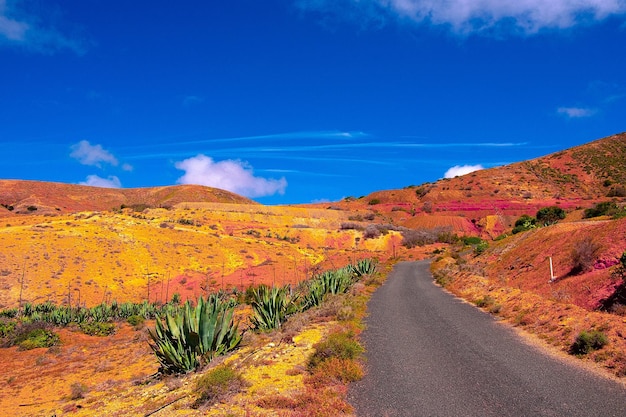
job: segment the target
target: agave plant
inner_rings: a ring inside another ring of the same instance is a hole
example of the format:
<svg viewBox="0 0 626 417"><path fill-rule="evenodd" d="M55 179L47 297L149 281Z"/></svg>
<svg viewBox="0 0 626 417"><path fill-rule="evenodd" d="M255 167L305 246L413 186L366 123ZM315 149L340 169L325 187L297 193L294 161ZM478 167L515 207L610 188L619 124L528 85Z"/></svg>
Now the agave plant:
<svg viewBox="0 0 626 417"><path fill-rule="evenodd" d="M206 302L201 296L196 306L192 307L188 300L180 313L175 315L166 314L163 320L157 316L154 330L150 329L149 334L153 342L150 345L161 365L161 372L166 373L180 373L193 371L203 364L211 361L215 357L238 347L243 335L238 330L238 324L234 323L233 317L234 309L228 308L215 297L211 297Z"/></svg>
<svg viewBox="0 0 626 417"><path fill-rule="evenodd" d="M364 259L358 261L356 265L349 265L354 274L359 278L365 275L371 275L375 273L377 269L377 262L373 259L368 258Z"/></svg>
<svg viewBox="0 0 626 417"><path fill-rule="evenodd" d="M297 298L291 296L289 285L281 287L269 287L265 285L261 285L253 291L252 303L253 315L251 318L251 322L255 329L264 330L270 330L278 328L285 322L288 316L298 311Z"/></svg>
<svg viewBox="0 0 626 417"><path fill-rule="evenodd" d="M332 271L326 271L318 276L325 288L325 293L336 294L345 293L350 287L353 283L353 274L349 268L342 268Z"/></svg>
<svg viewBox="0 0 626 417"><path fill-rule="evenodd" d="M302 310L307 310L313 307L319 306L323 301L326 294L326 289L323 281L319 279L313 279L308 282L308 286L307 291L302 298Z"/></svg>

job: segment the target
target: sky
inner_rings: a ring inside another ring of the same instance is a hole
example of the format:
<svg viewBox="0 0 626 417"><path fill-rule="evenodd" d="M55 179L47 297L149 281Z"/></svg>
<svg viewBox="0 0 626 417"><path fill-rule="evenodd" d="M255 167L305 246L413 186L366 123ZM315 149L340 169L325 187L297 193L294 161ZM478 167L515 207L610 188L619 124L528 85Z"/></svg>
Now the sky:
<svg viewBox="0 0 626 417"><path fill-rule="evenodd" d="M626 0L230 0L226 1L0 0L0 178L33 180L128 188L184 184L199 184L225 189L271 205L334 201L350 196L358 197L378 190L395 189L539 157L626 130Z"/></svg>

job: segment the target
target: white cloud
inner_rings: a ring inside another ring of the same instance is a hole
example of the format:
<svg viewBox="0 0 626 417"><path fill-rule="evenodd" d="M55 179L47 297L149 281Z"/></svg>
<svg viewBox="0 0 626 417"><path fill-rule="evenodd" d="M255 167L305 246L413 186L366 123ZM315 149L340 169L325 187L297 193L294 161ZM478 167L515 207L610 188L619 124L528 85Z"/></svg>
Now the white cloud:
<svg viewBox="0 0 626 417"><path fill-rule="evenodd" d="M620 15L626 13L626 0L415 0L295 0L299 8L340 14L350 17L365 14L372 20L379 22L388 16L404 19L419 23L449 26L453 32L463 34L488 31L499 28L515 32L534 33L547 28L568 28L578 24L601 20L612 15Z"/></svg>
<svg viewBox="0 0 626 417"><path fill-rule="evenodd" d="M9 41L17 42L24 41L26 33L30 26L24 22L18 21L7 16L7 9L5 0L0 0L0 36L5 38Z"/></svg>
<svg viewBox="0 0 626 417"><path fill-rule="evenodd" d="M118 161L116 157L108 151L104 150L101 145L91 145L87 140L83 140L78 143L71 146L72 151L69 156L78 160L81 164L101 167L101 162L116 166L118 165Z"/></svg>
<svg viewBox="0 0 626 417"><path fill-rule="evenodd" d="M284 177L280 179L268 179L260 177L255 177L252 167L245 162L233 160L225 160L216 162L211 158L202 154L197 155L197 156L180 161L175 164L176 168L185 172L185 174L179 178L177 182L183 184L192 184L203 185L226 190L248 197L259 197L272 195L278 193L283 195L287 186L287 181Z"/></svg>
<svg viewBox="0 0 626 417"><path fill-rule="evenodd" d="M0 0L0 44L18 45L37 52L46 53L53 53L59 50L67 49L79 54L83 54L86 50L86 46L84 41L66 36L56 29L48 24L47 26L41 24L42 18L38 16L27 16L23 12L15 10L14 1L7 4L7 0ZM55 15L55 13L49 13L49 15ZM20 18L15 17L16 13Z"/></svg>
<svg viewBox="0 0 626 417"><path fill-rule="evenodd" d="M110 176L106 178L103 178L96 175L88 175L86 181L78 183L81 185L84 185L105 188L121 188L121 182L118 177L114 176Z"/></svg>
<svg viewBox="0 0 626 417"><path fill-rule="evenodd" d="M581 118L593 116L596 112L596 110L587 108L573 107L561 107L557 109L557 113L564 115L570 118Z"/></svg>
<svg viewBox="0 0 626 417"><path fill-rule="evenodd" d="M457 176L460 176L468 174L472 172L484 169L483 165L457 165L448 169L444 174L444 178L453 178Z"/></svg>

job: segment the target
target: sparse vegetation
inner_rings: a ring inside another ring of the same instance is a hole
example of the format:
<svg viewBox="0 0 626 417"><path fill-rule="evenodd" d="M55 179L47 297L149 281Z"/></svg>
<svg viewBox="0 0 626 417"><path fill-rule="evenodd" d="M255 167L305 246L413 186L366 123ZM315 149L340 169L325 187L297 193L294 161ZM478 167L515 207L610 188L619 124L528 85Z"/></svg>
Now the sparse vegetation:
<svg viewBox="0 0 626 417"><path fill-rule="evenodd" d="M603 216L619 216L624 210L619 207L615 201L607 201L596 204L593 208L586 209L584 212L584 218L591 218Z"/></svg>
<svg viewBox="0 0 626 417"><path fill-rule="evenodd" d="M315 345L315 353L309 358L308 365L309 370L313 370L324 362L334 358L339 359L348 359L352 360L356 359L363 353L364 349L355 339L354 333L347 331L339 331L332 333L323 341Z"/></svg>
<svg viewBox="0 0 626 417"><path fill-rule="evenodd" d="M88 335L95 336L110 336L116 331L116 327L114 323L98 322L84 322L79 325L80 330L84 333Z"/></svg>
<svg viewBox="0 0 626 417"><path fill-rule="evenodd" d="M246 382L241 374L232 368L226 365L221 365L208 371L197 380L195 384L195 391L197 394L197 398L193 404L193 408L199 408L205 404L220 401L225 401L229 397L235 394L241 390L246 386Z"/></svg>
<svg viewBox="0 0 626 417"><path fill-rule="evenodd" d="M48 348L57 345L60 341L59 336L42 323L25 323L16 328L12 334L13 338L9 342L10 345L17 345L20 350L29 350L39 348Z"/></svg>

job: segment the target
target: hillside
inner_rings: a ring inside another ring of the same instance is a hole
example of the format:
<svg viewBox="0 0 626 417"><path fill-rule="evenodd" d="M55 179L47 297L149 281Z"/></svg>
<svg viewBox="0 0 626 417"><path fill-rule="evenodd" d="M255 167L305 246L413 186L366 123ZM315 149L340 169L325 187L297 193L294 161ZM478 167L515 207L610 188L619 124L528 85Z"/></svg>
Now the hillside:
<svg viewBox="0 0 626 417"><path fill-rule="evenodd" d="M556 205L569 212L593 206L598 200L626 197L626 133L621 133L536 159L478 171L462 176L395 190L381 190L359 198L349 197L331 206L348 211L366 210L377 214L381 220L408 227L432 227L446 225L458 233L481 235L493 238L511 228L515 220L523 214L533 215L542 207Z"/></svg>
<svg viewBox="0 0 626 417"><path fill-rule="evenodd" d="M109 211L123 206L162 207L170 207L183 202L213 202L247 204L258 204L253 201L230 192L219 189L194 185L185 185L127 189L120 189L102 188L71 184L32 181L10 180L0 180L0 216L7 216L11 214L47 214L70 213L85 211Z"/></svg>

